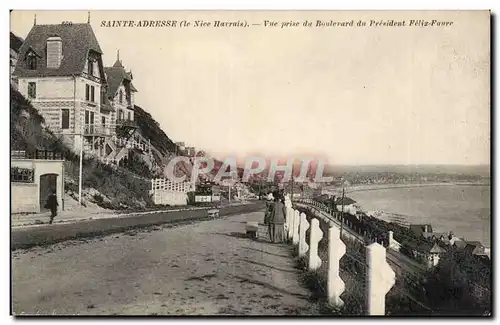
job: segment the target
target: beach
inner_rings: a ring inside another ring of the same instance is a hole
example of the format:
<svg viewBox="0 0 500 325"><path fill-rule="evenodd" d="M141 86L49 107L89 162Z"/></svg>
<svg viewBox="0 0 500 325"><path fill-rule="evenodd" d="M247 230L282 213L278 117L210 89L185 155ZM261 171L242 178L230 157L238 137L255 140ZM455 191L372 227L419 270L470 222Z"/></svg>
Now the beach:
<svg viewBox="0 0 500 325"><path fill-rule="evenodd" d="M485 246L490 247L491 241L491 199L491 186L482 184L463 184L439 183L435 184L417 184L413 186L390 185L353 187L349 188L348 193L365 211L383 211L390 214L403 215L407 222L411 224L431 224L434 232L446 232L453 231L458 237L462 237L466 240L481 241Z"/></svg>

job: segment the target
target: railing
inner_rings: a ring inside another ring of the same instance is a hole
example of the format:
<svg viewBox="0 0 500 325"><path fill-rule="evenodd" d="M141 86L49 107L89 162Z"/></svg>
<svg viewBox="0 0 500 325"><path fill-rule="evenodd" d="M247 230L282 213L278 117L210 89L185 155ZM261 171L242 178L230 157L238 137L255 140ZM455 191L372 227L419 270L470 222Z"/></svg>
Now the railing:
<svg viewBox="0 0 500 325"><path fill-rule="evenodd" d="M162 178L158 178L156 179L152 179L151 182L151 191L154 192L160 190L170 191L177 192L181 192L186 193L194 190L193 188L193 184L189 182L173 182L167 179Z"/></svg>
<svg viewBox="0 0 500 325"><path fill-rule="evenodd" d="M292 207L292 202L288 199L285 204L287 208L286 229L286 234L293 244L298 246L299 257L307 257L307 266L310 271L315 271L321 266L323 262L318 253L318 244L326 234L328 243L326 260L327 264L327 286L326 290L328 301L331 305L340 307L344 304L340 296L344 293L346 285L340 276L341 272L340 261L342 257L346 256L346 246L341 238L341 229L338 223L334 222L334 218L323 213L315 213L315 217L308 221L305 213L301 213ZM365 310L368 315L385 315L385 296L395 283L395 273L386 260L386 249L378 243L374 242L366 247L366 258L364 262L349 255L359 264L364 266L364 283L365 299ZM325 211L330 211L328 207L318 202L308 199L300 199L295 202L301 202ZM327 234L323 233L320 226L320 221L327 226ZM306 235L310 227L309 236Z"/></svg>
<svg viewBox="0 0 500 325"><path fill-rule="evenodd" d="M64 159L64 155L60 152L53 151L49 150L40 150L36 149L38 150L28 152L24 150L17 150L11 151L11 159L33 159L54 160L62 160Z"/></svg>
<svg viewBox="0 0 500 325"><path fill-rule="evenodd" d="M363 287L365 291L366 304L366 312L370 315L384 315L385 305L383 309L381 304L385 301L385 296L392 286L388 287L387 291L382 290L377 284L369 279L375 279L380 283L392 282L393 267L401 272L397 274L404 274L404 278L411 285L418 285L421 274L426 269L415 262L407 262L392 250L387 250L379 243L384 242L375 236L368 233L360 227L342 218L340 213L320 202L309 198L307 199L295 199L294 203L298 207L302 207L309 211L316 217L318 217L322 224L327 227L329 234L335 227L340 233L341 238L360 243L366 248L366 262L363 262L349 254L345 253L345 246L343 242L340 244L334 244L334 247L344 247L336 249L344 250L340 257L344 256L351 260L356 260L357 265L363 266L365 270L361 277L356 279L356 288ZM288 233L293 243L300 244L301 232L299 227L305 227L304 233L308 228L308 224L301 225L301 213L293 208L289 199L286 201L287 209L287 215L291 215L291 218L287 218L287 225ZM395 291L406 298L426 314L431 314L435 311L418 300L414 297L406 289L399 288ZM384 259L378 259L379 262L372 266L372 272L368 271L373 263L370 259L370 247L379 247L384 253ZM329 253L326 258L329 268L331 263L335 264L336 257L332 261L330 252L331 248L331 238L327 236L328 248ZM371 295L375 295L379 297L374 309L369 307L369 300L372 300ZM385 269L381 265L390 266L381 277L379 271ZM330 300L338 298L335 294L329 293ZM350 275L343 272L342 277L350 279ZM388 246L391 247L392 237L390 233ZM336 291L335 286L324 291L332 290ZM375 290L369 290L370 286L375 286ZM336 235L333 242L338 242ZM297 239L293 237L296 232ZM296 226L299 230L293 230ZM298 222L294 219L298 217ZM338 268L342 271L342 267Z"/></svg>
<svg viewBox="0 0 500 325"><path fill-rule="evenodd" d="M134 140L132 141L117 137L115 134L112 138L113 140L117 145L125 147L131 149L129 148L134 148L149 152L150 150L150 146L149 144L145 144Z"/></svg>
<svg viewBox="0 0 500 325"><path fill-rule="evenodd" d="M84 135L108 135L108 136L113 134L112 129L110 126L106 126L93 124L85 124L83 127L83 131Z"/></svg>
<svg viewBox="0 0 500 325"><path fill-rule="evenodd" d="M138 124L133 120L123 119L119 119L116 121L116 125L119 126L124 126L129 127L138 128Z"/></svg>

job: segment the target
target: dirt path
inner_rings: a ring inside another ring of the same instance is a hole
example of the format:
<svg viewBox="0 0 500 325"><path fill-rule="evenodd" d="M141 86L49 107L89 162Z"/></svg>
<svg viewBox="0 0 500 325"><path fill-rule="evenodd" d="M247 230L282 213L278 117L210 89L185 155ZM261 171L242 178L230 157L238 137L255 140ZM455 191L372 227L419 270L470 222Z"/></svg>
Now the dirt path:
<svg viewBox="0 0 500 325"><path fill-rule="evenodd" d="M15 314L36 314L149 315L153 314L164 315L272 315L315 314L314 304L309 301L309 292L298 284L298 270L294 269L289 245L269 243L263 227L259 231L259 239L255 241L244 238L245 221L260 221L263 214L259 212L239 215L222 219L171 228L159 227L154 231L113 235L84 242L64 242L50 247L13 252L13 310Z"/></svg>

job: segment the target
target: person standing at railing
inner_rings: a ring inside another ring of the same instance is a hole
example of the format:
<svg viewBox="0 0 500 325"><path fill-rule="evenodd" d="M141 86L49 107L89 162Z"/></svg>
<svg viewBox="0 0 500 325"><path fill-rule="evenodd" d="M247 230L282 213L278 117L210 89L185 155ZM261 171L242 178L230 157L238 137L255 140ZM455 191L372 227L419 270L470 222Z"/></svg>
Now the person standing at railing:
<svg viewBox="0 0 500 325"><path fill-rule="evenodd" d="M285 241L285 234L284 227L286 219L286 208L284 204L284 199L280 196L279 192L275 192L274 197L274 201L272 210L270 216L270 238L271 242L276 243L281 243Z"/></svg>
<svg viewBox="0 0 500 325"><path fill-rule="evenodd" d="M273 197L271 193L270 192L266 198L266 206L265 210L264 223L265 225L269 225L269 221L271 210L272 212L273 201ZM268 228L268 230L270 234L270 230Z"/></svg>

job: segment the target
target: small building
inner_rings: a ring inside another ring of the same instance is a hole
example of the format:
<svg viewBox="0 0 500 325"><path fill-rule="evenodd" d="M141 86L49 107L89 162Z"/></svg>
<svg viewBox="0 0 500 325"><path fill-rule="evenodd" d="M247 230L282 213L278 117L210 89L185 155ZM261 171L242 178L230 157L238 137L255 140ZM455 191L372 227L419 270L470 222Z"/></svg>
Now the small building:
<svg viewBox="0 0 500 325"><path fill-rule="evenodd" d="M420 224L422 225L416 224L418 225L410 225L409 227L412 232L416 235L419 236L423 236L424 233L432 233L432 226L429 224Z"/></svg>
<svg viewBox="0 0 500 325"><path fill-rule="evenodd" d="M59 205L58 210L63 209L64 177L64 161L61 156L52 152L44 151L37 151L34 157L30 157L23 151L11 152L11 209L12 213L39 213L45 211L44 207L46 200L53 190L56 192L57 198Z"/></svg>
<svg viewBox="0 0 500 325"><path fill-rule="evenodd" d="M441 248L436 242L428 252L427 255L428 267L433 267L438 265L440 257L441 254L447 252L442 248Z"/></svg>
<svg viewBox="0 0 500 325"><path fill-rule="evenodd" d="M449 241L448 236L448 234L441 232L423 232L422 235L424 238L434 240L438 240L444 242Z"/></svg>
<svg viewBox="0 0 500 325"><path fill-rule="evenodd" d="M466 241L462 240L458 240L454 241L454 242L452 246L457 249L459 250L463 250L466 246L467 245Z"/></svg>
<svg viewBox="0 0 500 325"><path fill-rule="evenodd" d="M481 242L477 241L466 241L465 244L464 251L469 254L472 255L478 256L482 255L486 255L485 247Z"/></svg>

